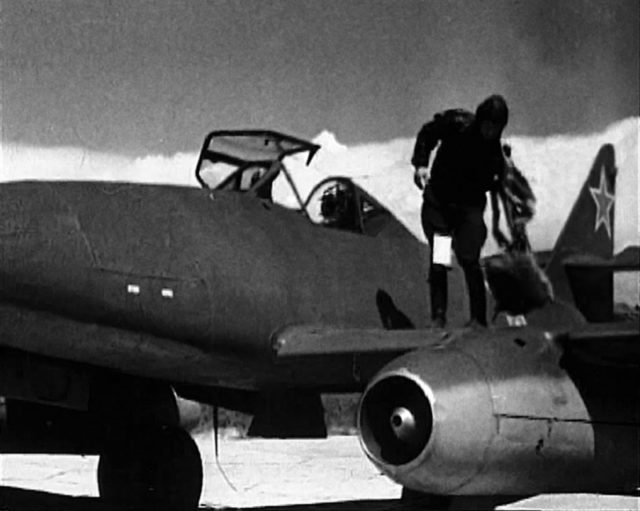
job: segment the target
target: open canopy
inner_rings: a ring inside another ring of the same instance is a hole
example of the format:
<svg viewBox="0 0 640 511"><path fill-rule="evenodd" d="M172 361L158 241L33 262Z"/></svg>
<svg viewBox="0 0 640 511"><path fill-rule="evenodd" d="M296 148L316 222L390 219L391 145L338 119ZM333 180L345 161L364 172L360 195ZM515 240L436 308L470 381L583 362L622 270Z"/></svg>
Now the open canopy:
<svg viewBox="0 0 640 511"><path fill-rule="evenodd" d="M294 181L282 160L287 156L307 152L306 165L310 163L320 146L316 144L274 131L262 130L225 130L210 132L204 140L196 168L196 177L204 188L229 191L248 192L263 200L273 201L273 183L281 173L290 186L298 203L298 209L314 223L324 227L372 236L412 236L385 207L346 177L331 177L323 180L314 187L306 201L302 200Z"/></svg>
<svg viewBox="0 0 640 511"><path fill-rule="evenodd" d="M210 132L205 139L201 150L196 169L196 177L203 187L210 187L204 174L212 165L225 166L230 170L239 169L253 164L268 167L274 162L281 161L286 157L297 153L308 152L307 166L321 146L279 132L264 130L225 130Z"/></svg>
<svg viewBox="0 0 640 511"><path fill-rule="evenodd" d="M205 139L199 156L195 172L197 180L203 187L221 190L251 191L261 198L272 200L272 183L282 171L292 188L301 208L304 209L302 200L295 185L282 161L285 157L308 151L307 166L320 147L310 142L274 131L264 130L225 130L210 132Z"/></svg>

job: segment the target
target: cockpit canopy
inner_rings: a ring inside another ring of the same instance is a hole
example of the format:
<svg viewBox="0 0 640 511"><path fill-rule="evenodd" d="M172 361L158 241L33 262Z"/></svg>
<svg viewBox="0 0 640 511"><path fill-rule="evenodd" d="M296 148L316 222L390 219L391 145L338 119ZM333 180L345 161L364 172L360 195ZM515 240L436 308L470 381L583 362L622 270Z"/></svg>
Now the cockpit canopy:
<svg viewBox="0 0 640 511"><path fill-rule="evenodd" d="M320 146L300 139L276 132L263 130L213 131L205 138L196 167L196 179L205 188L250 193L261 199L273 201L272 189L274 181L282 172L297 199L300 212L306 215L313 223L328 228L375 236L413 236L387 209L347 177L330 177L317 184L310 193L306 201L302 200L294 181L283 162L285 157L304 152L308 153L306 164L310 163Z"/></svg>
<svg viewBox="0 0 640 511"><path fill-rule="evenodd" d="M273 183L280 173L284 173L302 207L303 203L292 179L282 162L285 157L308 151L307 166L321 146L297 138L273 131L261 130L213 131L205 138L196 167L196 179L205 188L224 190L251 192L263 199L271 199L271 191ZM223 176L227 177L219 181Z"/></svg>

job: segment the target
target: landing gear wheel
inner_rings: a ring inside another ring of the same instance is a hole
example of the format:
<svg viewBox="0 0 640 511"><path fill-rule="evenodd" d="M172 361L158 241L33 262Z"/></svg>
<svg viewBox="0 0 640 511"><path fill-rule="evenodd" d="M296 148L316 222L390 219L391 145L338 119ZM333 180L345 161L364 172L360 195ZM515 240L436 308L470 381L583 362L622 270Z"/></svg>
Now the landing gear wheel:
<svg viewBox="0 0 640 511"><path fill-rule="evenodd" d="M203 472L201 458L197 447L191 437L184 431L178 428L166 427L159 427L153 430L120 435L107 443L100 457L97 474L99 491L102 498L121 506L125 509L171 511L190 511L198 508L202 485Z"/></svg>

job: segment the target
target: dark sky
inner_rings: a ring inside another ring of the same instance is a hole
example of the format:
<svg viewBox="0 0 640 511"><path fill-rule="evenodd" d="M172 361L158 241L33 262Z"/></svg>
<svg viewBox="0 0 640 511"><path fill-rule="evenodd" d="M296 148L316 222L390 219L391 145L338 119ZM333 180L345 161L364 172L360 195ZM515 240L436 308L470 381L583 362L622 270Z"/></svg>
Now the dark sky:
<svg viewBox="0 0 640 511"><path fill-rule="evenodd" d="M311 138L324 129L333 131L341 142L354 143L413 136L422 123L440 109L459 106L473 108L485 96L496 91L505 95L512 110L509 134L544 134L601 130L612 121L639 114L640 4L637 0L217 0L208 1L2 0L1 29L2 140L38 146L67 145L131 155L197 150L206 131L222 128L272 128Z"/></svg>

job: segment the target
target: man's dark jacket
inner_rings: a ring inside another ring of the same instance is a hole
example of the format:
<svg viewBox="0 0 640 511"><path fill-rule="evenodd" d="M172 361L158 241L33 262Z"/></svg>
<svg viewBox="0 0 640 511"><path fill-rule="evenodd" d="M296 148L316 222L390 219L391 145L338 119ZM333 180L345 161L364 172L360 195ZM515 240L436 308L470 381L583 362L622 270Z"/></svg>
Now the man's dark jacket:
<svg viewBox="0 0 640 511"><path fill-rule="evenodd" d="M460 109L452 109L435 115L433 120L423 125L417 137L411 164L415 167L428 167L431 151L440 143L430 174L429 186L436 199L444 204L484 208L486 204L486 192L496 187L503 174L505 163L499 138L488 142L482 138L478 128L474 122L475 118L473 113Z"/></svg>

